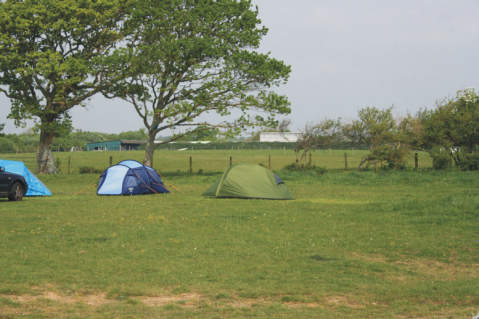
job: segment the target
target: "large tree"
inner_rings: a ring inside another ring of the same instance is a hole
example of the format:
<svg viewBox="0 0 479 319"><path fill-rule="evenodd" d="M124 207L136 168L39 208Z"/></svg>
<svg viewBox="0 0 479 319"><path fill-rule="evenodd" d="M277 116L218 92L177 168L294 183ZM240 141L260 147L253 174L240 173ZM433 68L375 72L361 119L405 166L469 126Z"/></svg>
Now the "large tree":
<svg viewBox="0 0 479 319"><path fill-rule="evenodd" d="M288 98L275 93L272 89L287 80L291 67L265 53L258 52L260 41L267 31L259 19L257 8L253 7L250 0L145 0L138 3L127 25L130 29L130 36L126 39L123 53L112 59L125 81L119 81L104 94L110 97L119 97L131 103L142 120L148 132L144 163L152 166L156 135L163 130L175 130L172 138L176 139L195 130L206 130L212 128L231 130L240 130L247 127L275 125L274 115L290 113Z"/></svg>
<svg viewBox="0 0 479 319"><path fill-rule="evenodd" d="M56 172L51 147L53 138L72 126L68 112L71 108L81 104L108 85L112 78L106 76L108 69L105 62L121 38L122 21L127 11L127 1L117 0L104 0L100 1L90 0L7 0L0 2L0 89L11 101L11 112L9 116L19 124L28 119L33 119L38 125L40 132L40 141L38 155L38 171L45 173L52 173Z"/></svg>

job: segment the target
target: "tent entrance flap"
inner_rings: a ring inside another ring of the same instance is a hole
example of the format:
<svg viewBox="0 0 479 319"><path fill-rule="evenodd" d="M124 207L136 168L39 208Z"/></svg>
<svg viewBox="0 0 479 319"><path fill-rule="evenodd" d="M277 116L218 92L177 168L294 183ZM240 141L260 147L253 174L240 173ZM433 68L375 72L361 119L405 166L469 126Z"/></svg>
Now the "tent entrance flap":
<svg viewBox="0 0 479 319"><path fill-rule="evenodd" d="M128 167L121 165L116 165L111 167L107 170L108 172L105 176L101 186L98 191L98 195L121 195L123 187L123 180L125 176L129 169Z"/></svg>

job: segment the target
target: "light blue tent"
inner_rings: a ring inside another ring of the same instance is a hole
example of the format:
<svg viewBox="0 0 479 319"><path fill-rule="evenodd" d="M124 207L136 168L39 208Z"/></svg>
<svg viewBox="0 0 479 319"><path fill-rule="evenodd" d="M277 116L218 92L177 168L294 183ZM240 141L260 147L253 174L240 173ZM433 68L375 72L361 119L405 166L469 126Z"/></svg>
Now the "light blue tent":
<svg viewBox="0 0 479 319"><path fill-rule="evenodd" d="M0 167L4 167L6 172L8 172L20 175L24 177L28 185L28 190L25 196L51 196L52 194L50 190L32 173L28 169L23 162L15 161L4 160L0 159Z"/></svg>

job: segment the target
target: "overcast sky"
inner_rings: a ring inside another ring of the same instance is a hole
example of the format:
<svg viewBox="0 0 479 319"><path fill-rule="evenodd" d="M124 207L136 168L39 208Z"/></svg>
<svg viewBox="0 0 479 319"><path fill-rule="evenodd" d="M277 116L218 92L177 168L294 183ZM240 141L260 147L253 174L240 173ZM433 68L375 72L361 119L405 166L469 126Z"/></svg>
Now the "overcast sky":
<svg viewBox="0 0 479 319"><path fill-rule="evenodd" d="M455 96L457 90L469 87L479 88L479 20L477 16L479 1L475 0L329 0L253 0L258 6L263 23L269 28L269 33L262 43L261 51L270 51L275 58L281 59L292 66L292 72L289 82L277 90L289 97L292 104L292 114L288 117L292 120L294 129L302 129L305 124L319 121L325 118L341 117L346 120L355 118L359 109L366 106L388 107L393 105L397 116L414 113L421 108L432 107L442 98ZM140 129L142 124L131 107L124 102L96 97L89 102L86 108L77 107L72 112L74 127L78 129L105 132L117 132ZM10 105L3 95L0 99L0 123L4 122ZM12 121L7 121L7 132L18 132L22 130L15 129Z"/></svg>

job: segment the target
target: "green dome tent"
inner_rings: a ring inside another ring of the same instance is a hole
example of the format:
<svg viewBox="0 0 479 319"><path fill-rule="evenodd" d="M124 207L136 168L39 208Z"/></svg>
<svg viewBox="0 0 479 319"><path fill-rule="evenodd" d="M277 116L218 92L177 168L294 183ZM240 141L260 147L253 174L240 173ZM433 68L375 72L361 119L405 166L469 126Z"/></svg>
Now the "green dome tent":
<svg viewBox="0 0 479 319"><path fill-rule="evenodd" d="M267 199L280 199L282 200L293 199L286 186L282 180L275 174L268 169L259 165L251 164L236 164L226 170L222 176L202 195L220 198L244 198Z"/></svg>

